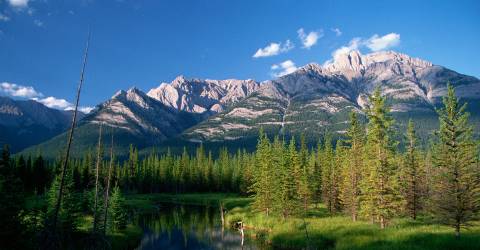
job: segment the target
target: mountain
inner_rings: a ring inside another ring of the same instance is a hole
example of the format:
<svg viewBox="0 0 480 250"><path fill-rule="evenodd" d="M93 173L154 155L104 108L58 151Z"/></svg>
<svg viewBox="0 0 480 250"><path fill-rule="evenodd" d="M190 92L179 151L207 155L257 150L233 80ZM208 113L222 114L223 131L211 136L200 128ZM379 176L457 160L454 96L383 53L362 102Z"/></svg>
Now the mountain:
<svg viewBox="0 0 480 250"><path fill-rule="evenodd" d="M12 152L17 152L29 146L34 145L49 139L58 134L64 131L70 126L72 113L71 111L64 111L53 109L33 100L14 100L10 98L0 96L0 145L9 144ZM80 113L80 118L83 117L83 113Z"/></svg>
<svg viewBox="0 0 480 250"><path fill-rule="evenodd" d="M74 142L72 148L74 155L79 155L88 150L94 148L98 138L100 123L103 127L102 140L108 148L110 144L110 136L113 131L114 134L115 145L117 153L122 154L128 152L129 145L132 144L140 148L155 145L169 138L176 136L188 128L198 123L202 119L200 115L179 110L169 107L157 100L150 97L140 90L136 88L132 88L127 91L120 90L109 100L99 105L79 122L75 131ZM39 149L48 156L53 156L59 152L58 148L64 145L67 137L67 133L63 133L37 146L26 150L25 152L30 154Z"/></svg>
<svg viewBox="0 0 480 250"><path fill-rule="evenodd" d="M183 76L179 76L170 83L162 83L160 86L149 91L148 95L153 98L172 108L179 110L196 113L200 113L213 114L222 112L224 108L246 97L258 89L259 84L253 80L238 80L234 79L220 80L187 79Z"/></svg>
<svg viewBox="0 0 480 250"><path fill-rule="evenodd" d="M309 64L290 74L265 82L253 93L223 112L208 119L183 133L183 138L190 141L210 141L233 140L248 137L255 138L261 126L272 134L284 133L290 135L306 134L313 142L323 135L326 131L339 135L345 133L348 126L348 115L351 110L361 113L368 103L368 97L376 87L380 86L382 94L387 96L393 112L400 125L404 126L409 117L417 121L420 131L425 137L438 125L435 110L441 103L441 98L446 92L447 83L450 82L455 86L457 93L463 100L468 102L471 110L478 111L480 103L480 81L476 78L460 74L441 66L403 54L390 51L363 55L358 51L354 51L337 57L334 61L322 66L315 64ZM472 112L472 118L478 127L479 121L476 112Z"/></svg>
<svg viewBox="0 0 480 250"><path fill-rule="evenodd" d="M310 143L314 143L327 132L339 137L343 135L348 127L348 115L352 110L362 115L362 111L368 104L368 97L378 85L383 95L387 96L394 115L398 122L399 131L403 131L406 121L411 118L415 120L420 134L426 140L431 132L438 127L438 119L435 109L440 105L448 83L452 84L463 101L467 101L472 114L471 119L479 132L480 117L477 113L480 106L480 79L461 74L430 62L392 51L380 52L363 55L358 51L352 51L347 54L340 55L330 62L323 65L308 64L287 75L271 80L259 83L252 80L212 80L190 79L180 76L169 83L163 83L146 94L135 88L125 91L120 91L109 100L101 104L81 121L78 127L76 152L82 152L96 143L98 132L98 124L103 123L108 127L115 128L116 145L121 152L127 152L128 145L132 143L140 148L157 147L166 147L179 148L200 143L216 146L254 147L260 127L270 134L278 134L288 136L296 136L302 133L306 135ZM58 146L64 142L66 135L61 135L36 147L31 148L25 152L31 152L40 148L47 152L58 152Z"/></svg>

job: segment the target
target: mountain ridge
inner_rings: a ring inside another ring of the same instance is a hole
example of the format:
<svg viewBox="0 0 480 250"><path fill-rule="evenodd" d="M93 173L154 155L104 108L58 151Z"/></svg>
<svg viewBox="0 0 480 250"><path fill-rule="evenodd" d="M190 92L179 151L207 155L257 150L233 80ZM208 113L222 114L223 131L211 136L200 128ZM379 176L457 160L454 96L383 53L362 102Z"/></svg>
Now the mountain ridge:
<svg viewBox="0 0 480 250"><path fill-rule="evenodd" d="M400 53L389 51L379 52L363 55L358 51L352 51L346 54L337 56L334 60L323 65L311 63L299 68L294 72L275 79L259 82L249 79L205 80L179 76L169 83L163 83L145 93L135 88L118 92L109 100L99 105L80 122L79 127L97 125L103 123L127 134L133 139L130 143L140 143L141 147L173 145L185 145L191 143L216 143L241 141L250 138L254 141L261 127L271 134L281 133L287 136L295 136L302 133L313 139L323 136L327 131L341 137L348 127L348 115L352 110L361 113L368 104L368 96L376 87L380 87L382 95L387 96L394 115L402 127L409 117L415 117L420 123L422 136L426 136L436 126L437 118L435 110L441 103L441 99L446 90L447 82L451 82L456 88L459 97L471 103L471 110L477 109L480 104L480 82L477 78L465 75L427 61ZM480 124L475 113L473 119L477 128ZM84 143L94 145L93 141Z"/></svg>

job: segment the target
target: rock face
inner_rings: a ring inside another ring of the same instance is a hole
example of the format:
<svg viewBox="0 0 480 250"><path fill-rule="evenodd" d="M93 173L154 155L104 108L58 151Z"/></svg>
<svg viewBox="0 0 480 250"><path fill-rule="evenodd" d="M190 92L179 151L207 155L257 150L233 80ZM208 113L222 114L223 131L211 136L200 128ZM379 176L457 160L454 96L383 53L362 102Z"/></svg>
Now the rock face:
<svg viewBox="0 0 480 250"><path fill-rule="evenodd" d="M98 124L102 123L107 126L125 130L134 135L145 138L152 142L158 142L176 135L182 132L189 127L197 123L196 115L174 109L165 105L159 101L150 97L143 92L136 88L132 88L127 91L120 90L109 100L96 107L96 109L86 116L81 124Z"/></svg>
<svg viewBox="0 0 480 250"><path fill-rule="evenodd" d="M343 135L348 127L348 113L352 110L362 113L362 109L368 105L368 97L378 85L383 95L387 96L392 110L401 124L409 117L420 116L420 123L427 123L424 128L425 132L436 127L436 116L434 108L441 104L441 98L446 92L447 83L451 82L455 87L458 95L464 100L469 102L471 107L477 107L480 102L480 81L476 78L464 75L426 61L391 51L363 55L358 51L353 51L347 54L338 56L335 61L323 66L316 64L309 64L292 73L273 80L263 82L256 91L224 112L210 118L184 133L185 138L192 140L222 140L222 138L236 138L249 135L256 136L260 127L278 133L296 134L303 133L317 138L327 131Z"/></svg>
<svg viewBox="0 0 480 250"><path fill-rule="evenodd" d="M480 103L480 80L470 76L463 75L438 65L399 53L388 51L363 55L356 50L346 54L337 56L334 61L322 66L314 63L303 66L294 72L276 79L259 83L252 80L212 80L188 79L180 76L170 83L163 83L146 94L135 88L125 91L119 91L109 100L101 104L84 118L78 127L79 152L95 145L97 137L98 124L102 123L115 129L118 138L123 139L115 144L119 147L128 148L128 144L134 144L141 148L155 145L181 147L191 142L220 142L220 146L230 143L235 143L245 146L241 140L251 137L255 144L260 127L270 134L298 135L303 133L311 140L316 141L327 132L337 135L343 135L348 127L348 116L352 110L361 114L368 105L368 97L377 86L381 89L382 94L386 96L399 126L403 126L412 117L418 125L417 131L425 136L438 127L438 119L434 109L441 104L441 97L446 93L447 83L452 83L461 99L468 102L472 112L472 122L480 129L480 117L478 110ZM0 107L0 112L13 116L22 113L21 109L5 105ZM57 147L64 141L64 135L42 144L50 149Z"/></svg>
<svg viewBox="0 0 480 250"><path fill-rule="evenodd" d="M148 96L153 98L174 109L201 114L202 113L213 114L221 112L225 107L237 102L249 95L257 89L259 84L252 80L238 80L234 79L222 80L215 80L187 79L183 76L179 76L170 83L163 83L158 87L153 89L148 92Z"/></svg>
<svg viewBox="0 0 480 250"><path fill-rule="evenodd" d="M62 111L46 107L42 104L32 100L25 101L23 100L14 100L10 98L0 96L0 145L9 144L11 148L12 152L16 152L26 147L37 144L50 138L66 130L70 125L72 112L66 111ZM79 113L81 118L83 114Z"/></svg>

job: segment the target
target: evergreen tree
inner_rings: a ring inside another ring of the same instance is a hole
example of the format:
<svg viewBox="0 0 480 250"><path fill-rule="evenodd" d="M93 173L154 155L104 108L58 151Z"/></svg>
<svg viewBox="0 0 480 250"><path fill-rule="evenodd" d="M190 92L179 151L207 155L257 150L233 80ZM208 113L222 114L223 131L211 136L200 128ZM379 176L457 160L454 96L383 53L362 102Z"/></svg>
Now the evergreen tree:
<svg viewBox="0 0 480 250"><path fill-rule="evenodd" d="M312 199L315 204L315 207L322 199L322 168L323 160L322 155L323 157L322 147L320 141L319 141L317 145L317 151L315 156L315 160L311 177Z"/></svg>
<svg viewBox="0 0 480 250"><path fill-rule="evenodd" d="M272 209L274 202L273 187L273 183L274 179L271 172L272 168L271 144L266 134L261 129L259 140L257 145L256 158L256 169L254 175L254 182L252 186L252 190L254 193L254 198L253 207L257 210L265 212L268 217Z"/></svg>
<svg viewBox="0 0 480 250"><path fill-rule="evenodd" d="M126 227L127 220L124 205L124 199L118 186L116 186L113 190L111 198L110 197L109 214L108 218L110 221L110 225L111 231L115 231L123 229Z"/></svg>
<svg viewBox="0 0 480 250"><path fill-rule="evenodd" d="M403 192L407 212L412 219L416 219L419 210L422 204L420 204L422 191L421 188L421 182L423 174L421 169L419 157L419 153L417 147L417 139L413 121L409 120L406 137L407 138L406 145L406 150L403 162L402 180Z"/></svg>
<svg viewBox="0 0 480 250"><path fill-rule="evenodd" d="M331 137L329 134L325 137L322 161L323 162L322 167L322 192L323 200L327 208L330 213L335 213L335 208L336 199L335 195L336 193L335 180L334 181L335 174L335 162L334 151Z"/></svg>
<svg viewBox="0 0 480 250"><path fill-rule="evenodd" d="M303 204L304 213L308 212L307 211L311 196L311 189L309 183L309 153L306 144L304 135L301 136L299 158L299 162L298 166L296 165L299 169L297 170L298 174L297 186L298 188L298 193Z"/></svg>
<svg viewBox="0 0 480 250"><path fill-rule="evenodd" d="M462 227L469 226L471 221L476 218L480 209L480 170L477 164L477 148L472 138L472 128L468 123L469 114L465 112L466 108L466 104L461 105L455 95L454 88L448 84L448 91L447 95L443 100L444 107L438 110L440 125L439 131L437 131L438 139L434 146L433 162L437 169L435 179L433 200L435 205L434 212L439 220L455 228L455 235L459 236Z"/></svg>
<svg viewBox="0 0 480 250"><path fill-rule="evenodd" d="M346 157L342 175L343 179L341 191L342 201L346 210L351 216L353 221L357 220L360 203L360 183L364 166L363 152L364 148L364 128L358 120L356 112L352 111L350 115L350 127L347 132L347 141L349 148L347 149L348 157Z"/></svg>
<svg viewBox="0 0 480 250"><path fill-rule="evenodd" d="M367 131L367 158L365 176L362 181L362 189L361 208L364 214L371 217L372 221L377 218L382 229L385 228L388 222L393 216L397 210L400 202L398 183L396 176L397 172L397 167L395 163L395 148L397 144L393 138L393 129L394 121L386 104L386 98L381 96L380 91L378 87L370 98L370 105L366 111L369 120Z"/></svg>
<svg viewBox="0 0 480 250"><path fill-rule="evenodd" d="M20 212L24 206L23 186L21 180L16 176L14 167L10 158L10 154L8 145L4 145L2 152L2 156L0 159L0 248L11 249L18 247L16 243L21 242L21 237L22 227L20 221Z"/></svg>
<svg viewBox="0 0 480 250"><path fill-rule="evenodd" d="M301 206L301 202L298 195L297 190L297 185L295 177L295 169L298 164L298 157L296 149L295 140L292 136L287 151L285 148L283 155L283 164L281 174L282 174L281 179L281 212L284 219L292 215L296 214Z"/></svg>
<svg viewBox="0 0 480 250"><path fill-rule="evenodd" d="M67 171L65 176L63 192L63 196L61 200L60 207L58 212L57 225L60 229L59 232L68 234L76 230L78 225L78 218L80 217L81 207L80 202L78 198L74 192L74 184L71 171L68 170L69 167L67 165ZM53 182L47 195L48 210L47 211L47 219L49 220L54 214L55 207L58 197L58 191L60 183L60 175L57 175Z"/></svg>

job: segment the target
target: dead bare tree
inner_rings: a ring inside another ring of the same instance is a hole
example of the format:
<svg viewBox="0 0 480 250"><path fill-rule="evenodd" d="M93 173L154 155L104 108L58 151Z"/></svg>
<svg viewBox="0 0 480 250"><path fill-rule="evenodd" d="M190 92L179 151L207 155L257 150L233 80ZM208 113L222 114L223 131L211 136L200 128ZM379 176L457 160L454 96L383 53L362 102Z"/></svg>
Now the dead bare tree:
<svg viewBox="0 0 480 250"><path fill-rule="evenodd" d="M94 208L94 213L93 217L94 221L93 222L93 230L94 234L97 230L98 218L97 212L98 208L98 199L99 181L98 183L99 175L99 171L101 164L101 147L102 127L103 123L100 123L97 150L96 169L95 189Z"/></svg>
<svg viewBox="0 0 480 250"><path fill-rule="evenodd" d="M91 33L89 31L83 61L80 77L80 79L77 90L76 97L75 106L71 125L68 137L66 150L64 160L61 171L61 177L58 194L55 206L53 217L53 222L52 224L54 232L56 230L59 211L60 209L63 192L65 181L65 177L66 175L69 158L71 145L72 143L77 119L77 115L79 102L81 90L84 80L84 75L88 56L88 52L90 40Z"/></svg>
<svg viewBox="0 0 480 250"><path fill-rule="evenodd" d="M108 174L106 187L104 205L104 224L103 232L104 236L106 234L107 222L108 212L109 194L110 184L113 166L114 159L113 150L114 143L114 139L113 126L112 128L111 141L110 156L110 160Z"/></svg>

